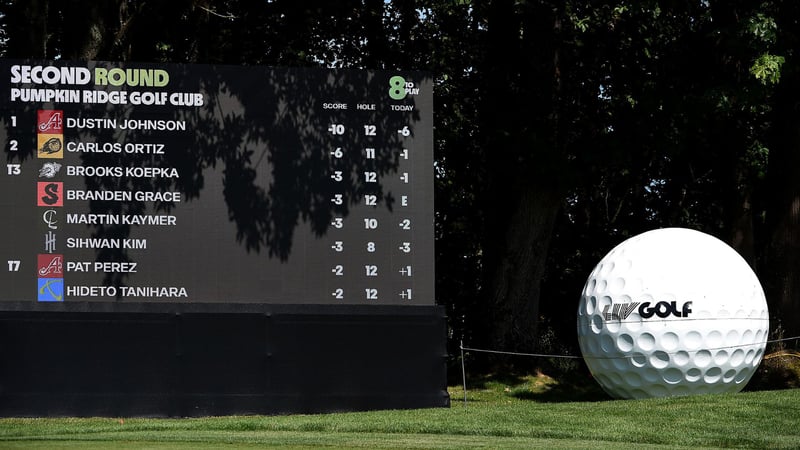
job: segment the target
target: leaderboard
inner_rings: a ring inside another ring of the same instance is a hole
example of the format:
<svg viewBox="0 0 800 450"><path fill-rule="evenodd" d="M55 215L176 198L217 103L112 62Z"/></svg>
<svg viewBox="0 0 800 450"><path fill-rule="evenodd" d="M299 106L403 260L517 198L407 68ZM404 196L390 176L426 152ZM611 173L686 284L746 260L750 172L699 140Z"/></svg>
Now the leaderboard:
<svg viewBox="0 0 800 450"><path fill-rule="evenodd" d="M85 62L0 60L0 141L3 163L0 167L0 309L37 309L58 303L218 303L434 305L433 124L433 83L430 75L419 72Z"/></svg>

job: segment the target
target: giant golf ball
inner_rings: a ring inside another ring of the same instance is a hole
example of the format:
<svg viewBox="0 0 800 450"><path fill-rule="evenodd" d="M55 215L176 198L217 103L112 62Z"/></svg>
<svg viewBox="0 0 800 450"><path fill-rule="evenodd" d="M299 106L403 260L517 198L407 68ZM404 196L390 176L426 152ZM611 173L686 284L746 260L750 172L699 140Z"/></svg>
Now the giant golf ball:
<svg viewBox="0 0 800 450"><path fill-rule="evenodd" d="M577 317L578 340L585 361L593 376L608 394L616 398L642 398L737 392L747 384L763 357L769 326L768 310L763 290L756 276L744 259L727 244L707 234L683 228L667 228L646 232L624 241L606 255L590 274L582 292Z"/></svg>

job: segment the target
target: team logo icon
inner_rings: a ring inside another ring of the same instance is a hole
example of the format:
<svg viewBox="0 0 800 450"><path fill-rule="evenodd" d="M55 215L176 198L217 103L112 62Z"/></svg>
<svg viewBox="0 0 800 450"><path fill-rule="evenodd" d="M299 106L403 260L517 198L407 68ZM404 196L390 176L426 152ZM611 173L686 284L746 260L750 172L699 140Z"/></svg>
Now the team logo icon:
<svg viewBox="0 0 800 450"><path fill-rule="evenodd" d="M63 134L63 110L37 110L37 132L41 134Z"/></svg>
<svg viewBox="0 0 800 450"><path fill-rule="evenodd" d="M59 254L38 254L37 259L37 273L39 278L63 278L63 255Z"/></svg>
<svg viewBox="0 0 800 450"><path fill-rule="evenodd" d="M37 182L37 206L52 207L63 207L63 182Z"/></svg>
<svg viewBox="0 0 800 450"><path fill-rule="evenodd" d="M58 229L58 217L57 210L53 209L48 209L43 212L42 217L43 222L46 224L48 229L53 230Z"/></svg>
<svg viewBox="0 0 800 450"><path fill-rule="evenodd" d="M38 278L37 300L40 302L63 302L64 298L64 282L63 278Z"/></svg>
<svg viewBox="0 0 800 450"><path fill-rule="evenodd" d="M45 240L44 238L45 246L45 251L49 254L53 254L56 250L56 235L52 231L48 231L45 235Z"/></svg>
<svg viewBox="0 0 800 450"><path fill-rule="evenodd" d="M62 166L61 164L54 162L48 162L44 163L39 171L39 178L53 178L57 175L60 170Z"/></svg>
<svg viewBox="0 0 800 450"><path fill-rule="evenodd" d="M63 135L41 134L37 135L38 148L37 157L42 158L59 159L63 158Z"/></svg>

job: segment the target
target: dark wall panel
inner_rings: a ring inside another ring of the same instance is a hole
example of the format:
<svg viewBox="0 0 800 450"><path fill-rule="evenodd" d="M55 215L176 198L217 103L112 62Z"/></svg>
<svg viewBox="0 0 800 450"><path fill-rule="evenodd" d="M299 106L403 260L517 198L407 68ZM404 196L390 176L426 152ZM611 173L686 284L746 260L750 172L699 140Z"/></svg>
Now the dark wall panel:
<svg viewBox="0 0 800 450"><path fill-rule="evenodd" d="M440 307L340 307L275 305L245 312L183 311L168 313L92 313L0 312L0 416L189 416L342 411L449 406L446 384L445 318Z"/></svg>

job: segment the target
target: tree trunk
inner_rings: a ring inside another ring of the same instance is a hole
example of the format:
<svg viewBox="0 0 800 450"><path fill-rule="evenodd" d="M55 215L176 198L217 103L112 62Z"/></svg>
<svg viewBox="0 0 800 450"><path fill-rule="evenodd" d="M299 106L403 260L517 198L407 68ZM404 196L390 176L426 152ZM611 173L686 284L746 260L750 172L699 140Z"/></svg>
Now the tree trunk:
<svg viewBox="0 0 800 450"><path fill-rule="evenodd" d="M557 107L560 83L558 55L555 36L561 23L551 8L544 6L523 11L514 9L520 6L511 0L491 2L488 20L488 46L485 90L486 96L483 101L481 127L489 133L485 142L487 185L484 191L484 216L486 221L483 262L488 344L499 350L530 350L535 348L541 287L553 228L562 201L560 156ZM529 59L511 58L506 55L519 53L523 49L530 50ZM530 26L529 21L544 24L554 24L554 28Z"/></svg>
<svg viewBox="0 0 800 450"><path fill-rule="evenodd" d="M64 59L81 60L108 59L108 54L103 50L111 47L114 43L108 42L113 35L109 33L108 24L108 11L120 8L115 1L98 2L79 0L74 0L65 5L63 9L64 24L62 56Z"/></svg>
<svg viewBox="0 0 800 450"><path fill-rule="evenodd" d="M779 322L771 325L773 330L780 324L787 336L800 336L800 77L797 72L788 69L781 81L776 97L776 105L774 109L774 124L775 138L770 146L770 157L768 173L769 191L769 202L767 212L767 231L768 242L761 279L766 292L771 317Z"/></svg>
<svg viewBox="0 0 800 450"><path fill-rule="evenodd" d="M547 255L553 228L561 203L561 197L557 190L533 185L525 189L512 213L504 235L500 240L502 250L493 269L489 294L490 315L492 327L490 337L492 346L500 350L530 350L535 348L541 285L545 270Z"/></svg>

